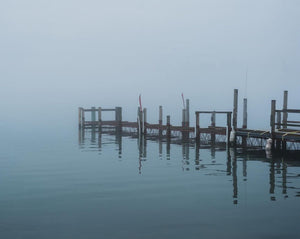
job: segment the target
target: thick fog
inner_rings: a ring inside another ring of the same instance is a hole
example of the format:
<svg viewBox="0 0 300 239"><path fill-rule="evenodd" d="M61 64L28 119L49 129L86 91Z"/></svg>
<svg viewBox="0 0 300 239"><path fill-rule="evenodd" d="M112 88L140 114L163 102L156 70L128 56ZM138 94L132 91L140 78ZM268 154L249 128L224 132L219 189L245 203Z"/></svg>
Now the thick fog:
<svg viewBox="0 0 300 239"><path fill-rule="evenodd" d="M300 68L300 1L296 0L167 0L163 1L153 0L84 0L7 0L0 3L0 41L1 45L0 64L1 96L0 106L1 112L0 126L5 127L9 124L31 125L30 127L62 124L77 125L77 110L79 106L85 107L98 106L106 107L123 106L123 120L136 120L136 111L138 104L138 95L142 94L142 105L148 108L148 117L150 122L158 122L158 105L164 105L164 116L170 113L172 124L180 124L182 105L181 94L190 99L191 117L194 121L194 110L232 110L234 88L239 89L239 119L241 116L243 97L248 97L248 126L258 128L269 128L270 102L276 98L278 107L282 108L283 90L289 90L289 108L300 108L299 82Z"/></svg>

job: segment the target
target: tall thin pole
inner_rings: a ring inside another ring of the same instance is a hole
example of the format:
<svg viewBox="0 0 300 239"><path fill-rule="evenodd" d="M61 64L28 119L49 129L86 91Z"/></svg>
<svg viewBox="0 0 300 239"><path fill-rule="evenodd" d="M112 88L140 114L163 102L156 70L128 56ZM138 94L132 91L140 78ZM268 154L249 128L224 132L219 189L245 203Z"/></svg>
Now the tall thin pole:
<svg viewBox="0 0 300 239"><path fill-rule="evenodd" d="M237 119L238 103L238 89L234 89L234 95L233 110L233 127L236 131L237 127Z"/></svg>

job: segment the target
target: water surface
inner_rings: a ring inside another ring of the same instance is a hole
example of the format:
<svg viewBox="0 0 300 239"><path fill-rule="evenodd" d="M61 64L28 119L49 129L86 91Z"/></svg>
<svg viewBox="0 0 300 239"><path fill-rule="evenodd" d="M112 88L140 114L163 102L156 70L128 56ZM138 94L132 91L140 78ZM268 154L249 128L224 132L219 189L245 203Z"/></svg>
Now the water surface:
<svg viewBox="0 0 300 239"><path fill-rule="evenodd" d="M34 132L6 132L1 136L0 171L0 238L28 238L62 238L191 238L300 238L300 230L298 224L300 217L300 160L297 155L285 157L275 155L268 159L262 151L244 152L214 147L200 148L193 144L171 144L167 142L148 140L144 141L133 138L102 134L86 130L83 138L76 129L68 128L60 130L47 130Z"/></svg>

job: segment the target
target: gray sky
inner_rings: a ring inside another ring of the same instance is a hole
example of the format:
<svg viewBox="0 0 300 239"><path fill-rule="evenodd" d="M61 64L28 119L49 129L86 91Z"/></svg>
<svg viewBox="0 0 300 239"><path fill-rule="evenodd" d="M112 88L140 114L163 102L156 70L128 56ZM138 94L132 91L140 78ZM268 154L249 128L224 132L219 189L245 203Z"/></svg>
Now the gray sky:
<svg viewBox="0 0 300 239"><path fill-rule="evenodd" d="M0 126L4 126L7 122L44 122L60 119L64 122L77 123L77 106L99 106L106 107L119 105L124 107L124 120L135 120L139 93L142 93L143 105L148 108L150 120L156 122L158 105L163 105L166 113L172 114L175 123L179 123L182 105L180 96L182 91L191 101L191 118L194 110L232 110L233 88L239 88L239 105L243 104L241 99L247 95L249 104L249 126L263 128L269 126L270 100L276 98L281 108L282 104L283 90L289 90L289 107L300 108L299 84L300 66L300 1L296 0L163 0L112 0L108 1L94 0L2 0L0 6L0 47L1 111L5 112L0 121ZM246 88L246 72L248 68L248 79Z"/></svg>

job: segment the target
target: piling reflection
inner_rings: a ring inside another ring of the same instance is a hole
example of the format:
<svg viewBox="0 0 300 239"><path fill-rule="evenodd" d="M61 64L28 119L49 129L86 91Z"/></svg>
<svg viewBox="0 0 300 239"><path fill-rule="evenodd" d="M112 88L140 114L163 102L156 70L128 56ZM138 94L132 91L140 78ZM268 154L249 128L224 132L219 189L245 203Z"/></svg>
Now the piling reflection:
<svg viewBox="0 0 300 239"><path fill-rule="evenodd" d="M182 145L182 166L183 170L189 171L190 169L189 154L189 152L190 146L188 142L183 142Z"/></svg>
<svg viewBox="0 0 300 239"><path fill-rule="evenodd" d="M270 171L269 178L270 190L269 188L270 198L273 201L277 200L276 199L275 195L274 197L275 185L275 164L274 159L271 159L270 164Z"/></svg>
<svg viewBox="0 0 300 239"><path fill-rule="evenodd" d="M143 165L145 161L149 161L146 167L151 167L151 164L157 164L156 159L169 161L168 166L180 165L183 170L191 172L195 171L206 176L221 177L230 184L232 199L232 203L236 205L241 203L241 199L244 195L240 195L241 187L247 187L247 179L249 173L248 170L248 164L252 164L251 169L253 168L253 164L257 161L264 163L257 167L266 167L265 173L269 179L268 181L263 181L262 185L268 193L270 201L277 201L281 198L287 199L291 193L299 198L300 186L295 186L296 180L300 181L300 174L287 170L291 167L295 167L300 168L300 163L297 156L295 161L287 161L286 157L282 156L278 157L274 152L271 158L263 151L239 151L235 148L221 147L214 143L204 147L195 142L186 140L180 141L173 141L167 138L152 139L146 135L135 136L130 138L137 142L137 148L132 150L137 150L138 166L138 173L142 174ZM95 128L85 130L79 130L78 135L78 144L80 149L89 150L95 150L103 152L106 148L112 144L116 145L117 158L122 159L123 155L123 144L128 142L123 136L129 136L116 129L106 130ZM147 147L155 145L156 150L150 149L147 155ZM174 156L174 160L171 159L171 144ZM178 161L178 155L182 159ZM105 144L105 149L102 148Z"/></svg>
<svg viewBox="0 0 300 239"><path fill-rule="evenodd" d="M139 174L141 174L142 170L142 162L145 161L146 161L147 157L147 143L146 139L144 135L140 135L138 138L138 142L137 140L138 145L139 159L139 165L138 170L139 168Z"/></svg>
<svg viewBox="0 0 300 239"><path fill-rule="evenodd" d="M166 144L166 159L169 160L170 160L170 155L171 147L171 143L170 139L167 139Z"/></svg>
<svg viewBox="0 0 300 239"><path fill-rule="evenodd" d="M229 152L232 164L232 173L233 191L233 204L237 204L238 202L238 185L237 170L237 166L236 149L234 148L230 148L230 152Z"/></svg>

